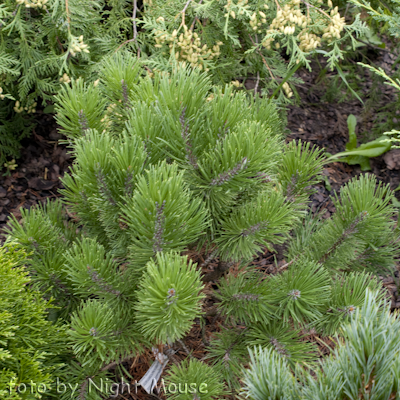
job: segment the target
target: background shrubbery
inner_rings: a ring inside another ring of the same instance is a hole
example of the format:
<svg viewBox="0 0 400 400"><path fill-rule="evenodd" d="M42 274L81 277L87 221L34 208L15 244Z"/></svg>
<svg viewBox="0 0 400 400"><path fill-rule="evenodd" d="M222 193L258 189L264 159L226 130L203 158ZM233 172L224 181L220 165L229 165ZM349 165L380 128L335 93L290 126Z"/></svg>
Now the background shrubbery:
<svg viewBox="0 0 400 400"><path fill-rule="evenodd" d="M330 67L336 67L343 56L343 43L355 47L355 38L367 29L357 14L351 24L347 24L331 1L326 4L311 0L307 4L299 0L273 3L253 0L216 2L208 0L197 3L193 1L180 1L169 3L162 1L140 2L57 0L42 1L30 0L23 1L5 0L0 7L0 95L1 101L0 124L1 166L8 156L17 156L19 140L32 129L33 117L37 107L44 108L46 112L52 112L51 102L62 86L79 77L89 83L97 80L99 65L105 57L125 49L135 54L151 76L155 70L170 71L178 60L210 72L214 83L226 83L232 80L239 86L246 77L254 76L258 86L275 96L284 103L293 96L293 89L288 82L300 82L292 74L302 65L310 66L310 59L317 52L326 57Z"/></svg>

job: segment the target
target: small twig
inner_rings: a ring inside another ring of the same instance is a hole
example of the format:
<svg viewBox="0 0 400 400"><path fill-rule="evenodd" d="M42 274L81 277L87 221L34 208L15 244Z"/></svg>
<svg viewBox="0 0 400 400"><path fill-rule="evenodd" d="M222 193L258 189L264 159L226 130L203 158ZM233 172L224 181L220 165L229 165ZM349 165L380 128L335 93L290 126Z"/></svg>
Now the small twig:
<svg viewBox="0 0 400 400"><path fill-rule="evenodd" d="M184 8L181 13L183 13L183 15L186 11L188 7L192 1L193 0L188 0L187 3L186 3Z"/></svg>
<svg viewBox="0 0 400 400"><path fill-rule="evenodd" d="M20 4L18 4L16 8L12 14L12 16L15 16L20 6Z"/></svg>
<svg viewBox="0 0 400 400"><path fill-rule="evenodd" d="M162 400L159 396L153 393L149 393L149 394L157 399Z"/></svg>
<svg viewBox="0 0 400 400"><path fill-rule="evenodd" d="M189 350L182 340L179 339L178 342L190 358L194 358L193 357L191 354Z"/></svg>
<svg viewBox="0 0 400 400"><path fill-rule="evenodd" d="M126 357L120 360L115 361L105 366L101 369L102 372L110 369L117 365L129 360L130 359L136 356L133 354L131 354Z"/></svg>
<svg viewBox="0 0 400 400"><path fill-rule="evenodd" d="M210 254L204 261L200 266L203 267L209 266L207 265L215 258L217 251L217 249L214 249Z"/></svg>
<svg viewBox="0 0 400 400"><path fill-rule="evenodd" d="M356 54L357 53L361 55L367 59L370 63L371 64L373 64L372 60L371 60L360 51L358 50L356 50Z"/></svg>
<svg viewBox="0 0 400 400"><path fill-rule="evenodd" d="M201 327L201 332L202 340L203 344L207 347L210 344L206 337L206 323L204 322Z"/></svg>
<svg viewBox="0 0 400 400"><path fill-rule="evenodd" d="M64 52L64 49L62 43L60 41L58 36L56 36L56 39L59 45L61 50Z"/></svg>
<svg viewBox="0 0 400 400"><path fill-rule="evenodd" d="M136 17L137 11L137 0L133 0L134 6L132 17L133 21L133 37L134 41L136 41L137 33Z"/></svg>
<svg viewBox="0 0 400 400"><path fill-rule="evenodd" d="M279 10L280 9L281 10L282 9L278 1L279 0L275 0L275 2Z"/></svg>
<svg viewBox="0 0 400 400"><path fill-rule="evenodd" d="M271 75L272 79L276 80L276 79L273 74L269 66L264 57L258 48L257 46L257 51L261 57L264 63L269 71L270 75ZM254 46L258 45L253 41L253 39L249 33L249 36Z"/></svg>
<svg viewBox="0 0 400 400"><path fill-rule="evenodd" d="M195 24L198 19L198 17L195 17L193 22L190 28L190 31L193 31ZM203 0L200 0L198 4L199 5L201 4Z"/></svg>
<svg viewBox="0 0 400 400"><path fill-rule="evenodd" d="M181 12L182 16L182 21L181 26L184 26L185 24L185 13L188 7L192 1L193 0L188 0L183 9Z"/></svg>
<svg viewBox="0 0 400 400"><path fill-rule="evenodd" d="M85 400L85 393L84 393L88 384L88 380L92 378L93 378L93 376L91 377L87 377L81 385L80 387L79 396L79 400Z"/></svg>
<svg viewBox="0 0 400 400"><path fill-rule="evenodd" d="M308 7L312 7L316 9L318 11L323 14L331 20L332 20L332 17L328 14L319 8L311 4L310 4L303 0L300 0Z"/></svg>
<svg viewBox="0 0 400 400"><path fill-rule="evenodd" d="M280 273L281 272L290 266L295 260L294 258L293 260L292 260L289 262L280 267L277 271L277 273Z"/></svg>
<svg viewBox="0 0 400 400"><path fill-rule="evenodd" d="M369 47L379 50L390 53L391 54L395 54L391 52L391 51L384 48L379 47L371 44L362 40L358 39L356 40L368 46Z"/></svg>
<svg viewBox="0 0 400 400"><path fill-rule="evenodd" d="M124 42L116 49L114 53L116 53L121 47L130 42L135 41L136 43L136 38L132 38L134 39L130 39Z"/></svg>
<svg viewBox="0 0 400 400"><path fill-rule="evenodd" d="M346 18L347 14L350 4L348 3L346 7L345 13L344 14L344 18Z"/></svg>
<svg viewBox="0 0 400 400"><path fill-rule="evenodd" d="M189 30L193 32L195 24L198 19L199 18L195 17L191 26Z"/></svg>
<svg viewBox="0 0 400 400"><path fill-rule="evenodd" d="M68 24L68 29L70 29L70 18L69 13L68 0L65 0L66 11Z"/></svg>
<svg viewBox="0 0 400 400"><path fill-rule="evenodd" d="M254 94L256 97L257 92L260 79L259 71L257 71L257 79L254 90Z"/></svg>

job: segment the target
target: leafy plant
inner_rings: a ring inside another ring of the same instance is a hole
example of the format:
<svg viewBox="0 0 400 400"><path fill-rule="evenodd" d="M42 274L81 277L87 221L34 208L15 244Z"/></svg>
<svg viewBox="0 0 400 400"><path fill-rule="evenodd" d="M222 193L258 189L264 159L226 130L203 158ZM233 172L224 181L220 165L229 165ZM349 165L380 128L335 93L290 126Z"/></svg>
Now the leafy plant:
<svg viewBox="0 0 400 400"><path fill-rule="evenodd" d="M369 159L372 157L376 157L381 155L390 150L391 145L386 136L382 136L375 140L361 145L357 148L357 137L355 131L357 121L354 115L350 114L347 121L349 132L349 141L346 145L346 151L338 153L328 158L328 161L334 162L337 161L345 162L351 165L360 164L362 172L363 171L371 170Z"/></svg>
<svg viewBox="0 0 400 400"><path fill-rule="evenodd" d="M392 36L399 37L399 33L398 29L400 24L398 14L400 8L397 0L390 0L386 2L378 0L379 1L368 2L364 0L350 0L350 2L363 9L367 11L371 18L380 24L382 31L387 32Z"/></svg>
<svg viewBox="0 0 400 400"><path fill-rule="evenodd" d="M388 111L381 115L386 118L388 122L380 125L385 127L386 132L376 140L362 145L356 149L356 142L350 138L350 142L346 148L349 152L343 152L331 157L332 160L341 157L349 157L346 162L360 164L363 170L369 169L367 159L357 157L375 157L380 155L391 149L394 143L398 142L399 138L399 131L396 127L394 121L398 121L394 117L397 113L397 104L391 104ZM380 1L368 2L364 0L350 0L351 3L366 11L370 15L371 19L377 23L382 33L387 33L394 38L398 38L400 21L399 17L400 7L397 0L385 2ZM370 70L380 77L386 80L385 84L400 90L400 82L393 72L393 77L389 77L385 71L381 67L377 68L372 65L358 62L358 64Z"/></svg>

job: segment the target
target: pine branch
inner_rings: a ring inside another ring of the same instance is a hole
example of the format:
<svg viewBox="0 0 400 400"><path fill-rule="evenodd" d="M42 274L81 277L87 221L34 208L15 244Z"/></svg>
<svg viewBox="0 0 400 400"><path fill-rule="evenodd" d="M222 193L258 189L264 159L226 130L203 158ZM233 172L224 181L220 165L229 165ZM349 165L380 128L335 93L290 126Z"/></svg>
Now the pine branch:
<svg viewBox="0 0 400 400"><path fill-rule="evenodd" d="M113 287L107 283L104 279L100 277L96 270L95 270L90 266L88 264L87 268L90 278L93 282L97 284L100 288L106 292L113 294L117 296L121 295L121 292L117 290L113 289Z"/></svg>
<svg viewBox="0 0 400 400"><path fill-rule="evenodd" d="M130 99L129 101L128 92L128 88L127 84L126 84L124 79L121 80L122 91L123 101L124 107L128 109L131 108Z"/></svg>
<svg viewBox="0 0 400 400"><path fill-rule="evenodd" d="M165 199L161 205L159 205L157 201L156 204L156 217L154 233L153 240L153 249L154 253L158 252L162 252L164 243L163 237L165 220L165 215L163 215L163 213L165 206L166 202Z"/></svg>
<svg viewBox="0 0 400 400"><path fill-rule="evenodd" d="M182 111L179 120L180 118L181 130L181 135L183 139L185 147L187 161L191 164L194 169L198 169L197 159L195 155L193 153L192 146L190 142L189 125L185 118L186 112L186 107L184 107Z"/></svg>
<svg viewBox="0 0 400 400"><path fill-rule="evenodd" d="M78 114L79 122L80 125L83 133L89 129L88 124L88 122L83 110L80 110Z"/></svg>
<svg viewBox="0 0 400 400"><path fill-rule="evenodd" d="M272 337L270 340L270 342L273 346L275 350L276 351L281 355L287 357L288 355L288 353L286 349L285 350L285 346L280 343L279 342L277 339Z"/></svg>
<svg viewBox="0 0 400 400"><path fill-rule="evenodd" d="M358 232L357 227L360 223L368 217L368 213L366 212L361 212L350 225L349 227L344 230L342 234L328 251L324 254L323 255L318 262L322 264L328 259L328 258L349 236L354 234Z"/></svg>
<svg viewBox="0 0 400 400"><path fill-rule="evenodd" d="M234 167L230 170L227 171L220 174L210 182L211 187L212 186L220 186L228 182L239 173L239 171L243 170L247 168L247 158L245 157Z"/></svg>
<svg viewBox="0 0 400 400"><path fill-rule="evenodd" d="M108 200L108 201L112 206L116 206L116 203L113 197L109 188L108 188L104 173L103 173L99 163L98 166L96 176L99 189L100 193L102 194L104 198Z"/></svg>
<svg viewBox="0 0 400 400"><path fill-rule="evenodd" d="M248 237L246 236L252 235L257 232L268 227L269 222L267 221L263 221L258 223L243 231L241 234L244 237Z"/></svg>

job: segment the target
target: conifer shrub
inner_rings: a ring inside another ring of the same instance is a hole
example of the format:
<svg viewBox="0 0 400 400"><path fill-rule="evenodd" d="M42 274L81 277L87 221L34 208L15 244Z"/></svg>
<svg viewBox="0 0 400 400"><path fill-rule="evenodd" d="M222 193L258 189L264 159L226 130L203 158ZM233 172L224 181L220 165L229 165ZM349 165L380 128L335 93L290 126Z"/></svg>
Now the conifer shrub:
<svg viewBox="0 0 400 400"><path fill-rule="evenodd" d="M275 3L252 0L233 2L229 0L218 2L208 0L200 2L184 1L139 1L55 0L3 0L0 9L0 163L2 167L6 157L18 156L19 140L30 132L37 107L44 106L45 112L52 112L51 102L62 86L81 76L88 82L96 83L103 58L126 49L138 58L149 74L154 70L170 71L177 61L183 61L192 67L207 70L212 74L214 82L225 83L234 80L235 85L240 86L239 80L251 75L260 79L258 86L276 90L280 101L287 102L293 95L293 84L300 81L293 78L294 69L304 64L310 67L311 56L317 52L326 56L330 66L334 67L343 55L342 44L348 42L355 43L358 35L366 30L358 15L352 24L347 24L343 16L330 0L325 4L317 0L281 0Z"/></svg>
<svg viewBox="0 0 400 400"><path fill-rule="evenodd" d="M246 376L241 369L251 361L247 348L260 347L277 362L267 379L284 379L289 390L291 373L304 363L315 367L319 354L316 345L306 339L308 332L334 336L363 307L368 291L376 293L376 305L383 296L381 285L374 275L393 270L395 257L399 254L399 236L393 218L397 212L391 203L392 193L368 175L350 181L335 200L336 212L330 219L311 218L306 210L312 185L319 181L323 162L320 151L300 142L285 144L277 109L268 99L250 98L228 85L223 88L214 87L206 74L182 66L170 73L158 73L152 78L139 76L139 69L127 53L105 60L97 87L76 80L57 97L58 120L69 142L76 161L64 179L63 199L29 210L21 210L22 221L9 221L8 236L30 255L27 262L33 284L45 297L54 296L56 308L51 315L66 322L69 349L74 353L65 371L71 386L60 398L101 399L103 394L90 388L92 383L113 382L117 376L126 375L122 361L137 356L146 349L176 349L196 322L204 323L203 301L206 294L204 283L214 281L215 312L221 318L222 328L207 344L207 360L190 359L166 371L165 382L209 385L209 398L238 393ZM251 265L252 258L260 249L289 241L285 264L276 275L268 275ZM184 254L188 249L204 249L218 264L214 271L201 275L201 266L193 264ZM200 392L193 392L190 396L176 394L175 399L204 398ZM116 374L110 370L118 365Z"/></svg>
<svg viewBox="0 0 400 400"><path fill-rule="evenodd" d="M173 365L168 375L166 383L171 385L171 383L176 385L177 389L176 393L172 393L169 398L179 400L191 400L196 398L195 389L198 389L198 393L200 393L197 398L206 399L216 399L224 393L222 380L220 374L216 373L213 368L195 359L185 359L179 366ZM180 393L179 392L179 388L181 388ZM181 393L186 391L188 393Z"/></svg>
<svg viewBox="0 0 400 400"><path fill-rule="evenodd" d="M249 369L244 371L244 383L243 398L254 400L273 399L310 399L323 400L330 399L334 400L355 399L399 399L400 374L399 355L400 348L399 335L399 320L398 315L391 315L389 304L379 300L378 292L368 291L362 304L350 318L349 322L343 325L338 338L338 345L329 357L323 360L310 370L298 368L296 377L291 373L289 364L270 349L258 347L250 350L251 363Z"/></svg>
<svg viewBox="0 0 400 400"><path fill-rule="evenodd" d="M54 323L48 320L48 309L54 307L52 303L43 299L41 293L31 287L31 280L27 270L23 265L28 255L22 250L17 250L15 244L0 247L0 395L2 399L9 400L40 398L40 392L53 383L56 375L61 378L63 374L64 363L67 352L67 338L64 326L58 322ZM32 386L32 381L43 386Z"/></svg>
<svg viewBox="0 0 400 400"><path fill-rule="evenodd" d="M291 76L300 64L310 68L311 55L319 53L326 57L329 67L333 68L344 55L339 45L346 42L354 45L358 36L367 30L358 13L350 25L331 0L306 2L301 0L278 1L274 2L246 0L216 2L207 0L200 3L180 1L171 4L162 0L144 1L143 18L139 25L145 30L138 33L138 39L143 42L147 40L146 54L151 54L147 63L148 66L160 69L160 60L169 56L173 60L183 61L195 67L212 72L217 80L226 82L234 79L239 86L238 77L257 76L262 80L264 88L273 89L279 88L281 101L294 96L290 82L299 82ZM149 34L152 40L148 40Z"/></svg>

